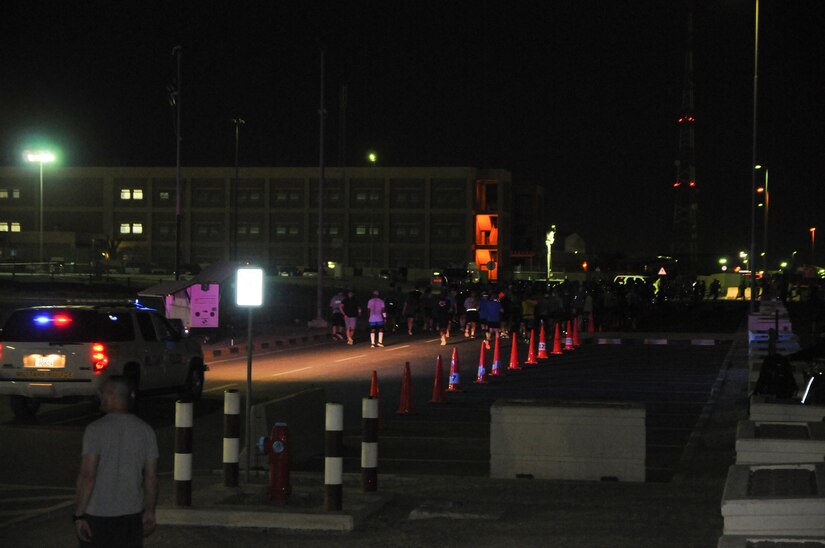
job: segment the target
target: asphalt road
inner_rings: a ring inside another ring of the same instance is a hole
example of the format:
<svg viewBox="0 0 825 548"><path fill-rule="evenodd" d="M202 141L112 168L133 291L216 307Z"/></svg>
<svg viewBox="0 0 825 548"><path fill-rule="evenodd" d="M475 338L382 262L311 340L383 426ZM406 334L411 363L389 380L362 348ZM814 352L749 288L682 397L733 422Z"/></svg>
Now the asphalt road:
<svg viewBox="0 0 825 548"><path fill-rule="evenodd" d="M336 342L256 354L253 361L253 401L264 401L308 387L323 387L327 401L341 401L345 408L345 472L357 472L360 464L360 400L368 395L372 370L377 372L381 394L381 409L384 425L379 438L379 472L404 486L404 478L439 476L456 484L456 489L472 489L473 479L488 482L490 405L498 399L557 399L581 401L627 401L644 403L646 410L647 457L646 482L643 486L617 486L615 497L646 497L673 482L700 417L705 413L731 342L698 346L683 342L666 345L648 344L628 336L621 345L586 344L578 349L484 385L475 385L481 342L458 337L442 348L433 336L388 335L386 348L372 348L362 343L350 347ZM0 397L0 492L4 501L0 507L0 537L19 539L22 527L70 508L83 428L100 415L93 405L46 406L33 421L13 421ZM196 407L194 451L196 474L207 475L220 468L223 392L228 387L245 388L246 357L236 355L223 360L211 360L204 399ZM174 435L174 397L163 397L145 401L139 412L156 429L161 447L161 475L170 483ZM430 404L437 355L442 352L445 380L453 347L458 351L463 392L447 394L447 404ZM411 414L396 415L401 394L403 365L410 362L414 408ZM323 470L322 455L295 463L295 469L314 473ZM510 341L500 349L504 368L509 361ZM526 356L526 345L519 343L521 360ZM486 364L491 365L492 351L486 351ZM392 545L428 545L412 542ZM305 411L323 413L323 408Z"/></svg>

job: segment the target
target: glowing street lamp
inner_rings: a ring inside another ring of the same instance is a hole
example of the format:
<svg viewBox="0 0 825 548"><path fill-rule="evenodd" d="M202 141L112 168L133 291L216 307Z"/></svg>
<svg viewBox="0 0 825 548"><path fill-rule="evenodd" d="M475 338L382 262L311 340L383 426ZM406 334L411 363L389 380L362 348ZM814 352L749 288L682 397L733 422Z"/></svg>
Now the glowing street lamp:
<svg viewBox="0 0 825 548"><path fill-rule="evenodd" d="M811 227L809 230L811 234L811 264L814 265L815 263L815 235L816 227Z"/></svg>
<svg viewBox="0 0 825 548"><path fill-rule="evenodd" d="M53 162L56 158L55 154L49 151L39 150L41 151L28 151L24 152L24 158L27 162L39 164L39 262L43 263L43 247L44 225L43 190L44 164Z"/></svg>

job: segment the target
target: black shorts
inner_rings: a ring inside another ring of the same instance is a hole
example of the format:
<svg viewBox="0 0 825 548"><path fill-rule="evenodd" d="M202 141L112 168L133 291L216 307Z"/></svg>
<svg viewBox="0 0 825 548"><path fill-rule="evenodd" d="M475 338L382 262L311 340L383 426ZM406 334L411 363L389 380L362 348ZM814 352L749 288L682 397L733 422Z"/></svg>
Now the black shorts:
<svg viewBox="0 0 825 548"><path fill-rule="evenodd" d="M331 321L332 326L340 327L344 327L345 326L344 317L342 313L338 312L332 314Z"/></svg>
<svg viewBox="0 0 825 548"><path fill-rule="evenodd" d="M479 321L479 312L476 310L468 310L466 313L466 321L469 322L473 322L478 323Z"/></svg>

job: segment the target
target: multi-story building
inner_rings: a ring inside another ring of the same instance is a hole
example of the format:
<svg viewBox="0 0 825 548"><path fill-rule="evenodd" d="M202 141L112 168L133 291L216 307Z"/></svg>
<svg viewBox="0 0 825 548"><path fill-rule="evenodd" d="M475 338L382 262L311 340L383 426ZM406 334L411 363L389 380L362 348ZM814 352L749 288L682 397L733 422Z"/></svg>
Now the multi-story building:
<svg viewBox="0 0 825 548"><path fill-rule="evenodd" d="M0 262L37 262L42 238L44 260L60 257L64 262L88 265L104 255L113 267L172 270L175 264L209 264L234 257L277 270L296 269L317 270L319 214L319 168L241 168L236 182L234 168L183 167L178 202L176 172L174 167L60 167L49 165L45 169L41 207L38 172L33 166L0 168ZM363 274L376 274L383 270L425 271L476 263L491 281L509 275L512 203L511 175L508 171L467 167L338 167L325 169L323 187L323 260Z"/></svg>

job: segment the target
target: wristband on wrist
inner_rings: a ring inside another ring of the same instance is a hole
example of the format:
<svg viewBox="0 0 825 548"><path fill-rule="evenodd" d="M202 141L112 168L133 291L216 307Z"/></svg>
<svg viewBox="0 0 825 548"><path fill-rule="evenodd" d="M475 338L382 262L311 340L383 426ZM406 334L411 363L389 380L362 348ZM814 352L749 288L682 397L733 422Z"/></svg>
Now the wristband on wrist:
<svg viewBox="0 0 825 548"><path fill-rule="evenodd" d="M79 515L73 515L72 521L75 522L86 519L86 514L83 514Z"/></svg>

